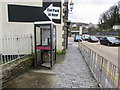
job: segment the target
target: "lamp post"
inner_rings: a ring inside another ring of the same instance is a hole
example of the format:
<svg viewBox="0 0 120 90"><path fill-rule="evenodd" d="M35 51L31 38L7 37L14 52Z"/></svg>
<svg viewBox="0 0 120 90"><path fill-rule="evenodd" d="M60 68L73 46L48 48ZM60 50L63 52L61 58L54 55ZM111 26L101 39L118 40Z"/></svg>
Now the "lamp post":
<svg viewBox="0 0 120 90"><path fill-rule="evenodd" d="M74 3L71 1L73 0L71 0L70 5L70 11L74 10L73 9Z"/></svg>

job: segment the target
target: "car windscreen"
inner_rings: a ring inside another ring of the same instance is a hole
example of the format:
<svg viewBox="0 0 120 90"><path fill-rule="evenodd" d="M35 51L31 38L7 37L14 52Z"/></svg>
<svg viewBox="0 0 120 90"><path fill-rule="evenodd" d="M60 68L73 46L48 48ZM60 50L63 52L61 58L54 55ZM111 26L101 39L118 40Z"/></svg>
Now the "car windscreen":
<svg viewBox="0 0 120 90"><path fill-rule="evenodd" d="M85 35L85 37L89 37L89 35Z"/></svg>
<svg viewBox="0 0 120 90"><path fill-rule="evenodd" d="M77 39L81 39L81 36L76 36Z"/></svg>
<svg viewBox="0 0 120 90"><path fill-rule="evenodd" d="M91 36L91 39L97 40L98 39L94 36Z"/></svg>
<svg viewBox="0 0 120 90"><path fill-rule="evenodd" d="M107 37L107 39L112 41L117 40L115 37Z"/></svg>

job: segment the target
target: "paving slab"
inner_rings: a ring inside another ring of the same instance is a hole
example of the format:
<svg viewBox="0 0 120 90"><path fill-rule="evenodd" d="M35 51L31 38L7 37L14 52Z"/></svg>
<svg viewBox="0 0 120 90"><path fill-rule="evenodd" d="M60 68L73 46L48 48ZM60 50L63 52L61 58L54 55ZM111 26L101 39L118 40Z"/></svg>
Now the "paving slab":
<svg viewBox="0 0 120 90"><path fill-rule="evenodd" d="M56 88L58 86L59 82L62 82L61 87L62 88L67 88L65 87L68 86L72 88L94 88L96 84L96 81L90 71L88 67L83 58L78 49L78 44L73 42L71 43L73 44L69 44L69 47L67 52L66 57L63 64L60 64L56 66L55 71L58 72L58 80L56 84ZM66 86L64 87L64 84L66 84ZM60 89L60 86L59 87Z"/></svg>

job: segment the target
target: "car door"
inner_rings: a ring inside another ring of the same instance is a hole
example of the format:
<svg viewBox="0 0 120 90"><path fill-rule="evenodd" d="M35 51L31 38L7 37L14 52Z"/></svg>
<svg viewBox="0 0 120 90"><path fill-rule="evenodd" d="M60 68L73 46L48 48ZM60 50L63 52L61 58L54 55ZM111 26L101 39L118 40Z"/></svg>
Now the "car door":
<svg viewBox="0 0 120 90"><path fill-rule="evenodd" d="M104 44L104 37L102 38L100 38L100 43L103 44Z"/></svg>
<svg viewBox="0 0 120 90"><path fill-rule="evenodd" d="M108 40L105 36L104 40L104 44L107 45L108 41Z"/></svg>

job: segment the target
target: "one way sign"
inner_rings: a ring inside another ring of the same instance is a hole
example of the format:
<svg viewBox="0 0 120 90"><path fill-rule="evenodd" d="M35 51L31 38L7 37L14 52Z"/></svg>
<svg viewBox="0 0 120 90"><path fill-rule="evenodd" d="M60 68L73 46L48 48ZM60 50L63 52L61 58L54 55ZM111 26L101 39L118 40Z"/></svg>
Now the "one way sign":
<svg viewBox="0 0 120 90"><path fill-rule="evenodd" d="M44 12L50 20L55 19L60 19L60 7L54 7L53 4L50 4L50 6L46 8L46 10Z"/></svg>

